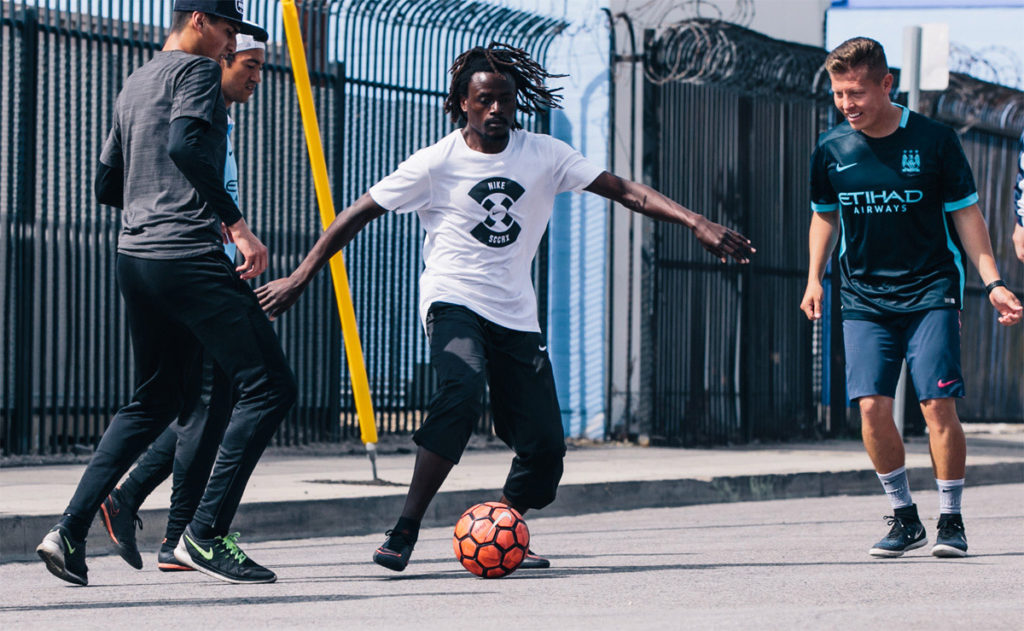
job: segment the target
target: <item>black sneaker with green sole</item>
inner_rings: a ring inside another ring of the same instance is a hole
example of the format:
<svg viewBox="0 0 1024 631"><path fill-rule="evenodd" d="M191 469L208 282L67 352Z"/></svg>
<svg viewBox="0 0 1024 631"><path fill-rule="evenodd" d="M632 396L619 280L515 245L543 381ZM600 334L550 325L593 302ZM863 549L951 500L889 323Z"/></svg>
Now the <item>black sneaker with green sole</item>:
<svg viewBox="0 0 1024 631"><path fill-rule="evenodd" d="M57 524L50 530L36 549L37 554L44 562L47 568L54 576L71 583L84 586L88 584L87 575L88 571L85 559L85 540L80 541L73 539L67 529Z"/></svg>
<svg viewBox="0 0 1024 631"><path fill-rule="evenodd" d="M174 557L185 565L215 578L234 584L269 583L276 581L275 573L253 561L237 545L238 532L209 539L201 539L194 536L190 527L187 527L174 552Z"/></svg>

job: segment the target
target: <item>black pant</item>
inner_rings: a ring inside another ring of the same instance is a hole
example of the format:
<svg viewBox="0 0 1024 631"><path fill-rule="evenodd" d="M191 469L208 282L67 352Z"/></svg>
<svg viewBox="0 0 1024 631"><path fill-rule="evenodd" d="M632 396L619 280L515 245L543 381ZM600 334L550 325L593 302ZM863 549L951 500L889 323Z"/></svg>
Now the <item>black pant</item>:
<svg viewBox="0 0 1024 631"><path fill-rule="evenodd" d="M495 434L516 452L503 489L504 496L519 508L542 508L553 501L563 470L563 461L566 449L554 379L543 336L539 333L512 330L489 321L462 306L439 302L431 304L426 321L432 364L438 379L438 388L431 401L427 417L413 439L418 445L457 464L483 409L483 397L485 382L489 389Z"/></svg>
<svg viewBox="0 0 1024 631"><path fill-rule="evenodd" d="M211 361L203 361L198 394L193 404L188 404L176 421L161 434L140 459L120 487L120 497L135 512L148 495L174 471L171 501L164 538L169 542L176 543L193 517L203 494L227 423L231 415L232 401L231 383L221 369Z"/></svg>
<svg viewBox="0 0 1024 631"><path fill-rule="evenodd" d="M219 449L217 459L192 523L206 535L227 533L249 477L270 438L294 402L297 389L277 339L252 290L238 277L227 257L220 251L193 258L170 260L153 260L117 255L117 279L126 307L136 366L136 390L131 401L114 415L67 508L65 523L75 534L83 537L100 504L138 455L166 429L196 394L195 379L200 370L203 352L226 373L238 398Z"/></svg>

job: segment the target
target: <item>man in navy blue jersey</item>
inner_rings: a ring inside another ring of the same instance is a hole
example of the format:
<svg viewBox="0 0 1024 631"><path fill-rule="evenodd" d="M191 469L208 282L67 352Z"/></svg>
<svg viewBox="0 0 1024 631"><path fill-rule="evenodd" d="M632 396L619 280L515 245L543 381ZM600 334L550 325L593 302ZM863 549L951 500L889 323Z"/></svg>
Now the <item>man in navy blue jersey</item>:
<svg viewBox="0 0 1024 631"><path fill-rule="evenodd" d="M960 512L967 449L954 402L966 392L960 365L960 319L965 281L965 257L977 268L1001 324L1011 326L1022 319L1022 305L1000 278L971 171L954 131L889 101L892 82L882 45L868 38L854 38L838 46L826 59L836 106L847 120L820 137L811 163L812 214L809 237L810 259L808 285L800 307L811 321L822 317L822 276L837 241L840 245L841 297L846 354L848 395L861 409L863 442L892 505L891 531L869 551L873 557L897 557L928 542L907 482L903 442L893 419L893 401L902 362L905 358L929 431L930 448L940 499L938 531L932 554L941 557L965 557L968 545Z"/></svg>

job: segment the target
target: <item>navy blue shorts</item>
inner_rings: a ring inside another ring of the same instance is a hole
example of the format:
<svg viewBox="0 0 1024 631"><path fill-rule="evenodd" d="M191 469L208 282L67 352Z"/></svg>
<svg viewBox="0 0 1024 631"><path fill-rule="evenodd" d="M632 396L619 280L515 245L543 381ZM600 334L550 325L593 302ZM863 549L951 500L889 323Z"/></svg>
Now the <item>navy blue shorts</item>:
<svg viewBox="0 0 1024 631"><path fill-rule="evenodd" d="M896 316L883 320L844 320L843 325L846 359L847 389L850 400L872 395L894 397L903 358L907 361L909 372L919 400L955 397L962 398L965 391L960 362L961 327L959 309L935 309Z"/></svg>

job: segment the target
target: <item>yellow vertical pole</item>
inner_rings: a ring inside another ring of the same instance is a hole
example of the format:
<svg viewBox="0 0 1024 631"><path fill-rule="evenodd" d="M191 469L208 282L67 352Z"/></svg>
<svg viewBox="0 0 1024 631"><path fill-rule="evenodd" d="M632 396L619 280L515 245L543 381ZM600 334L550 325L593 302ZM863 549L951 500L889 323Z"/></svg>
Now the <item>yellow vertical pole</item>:
<svg viewBox="0 0 1024 631"><path fill-rule="evenodd" d="M294 0L282 0L284 26L296 87L322 224L325 231L335 218L335 211L332 198L319 128L309 80L309 75L297 12ZM373 409L347 274L342 254L338 252L329 262L340 318L362 440L366 445L373 467L376 480L375 448L378 440ZM340 93L336 98L344 98Z"/></svg>

